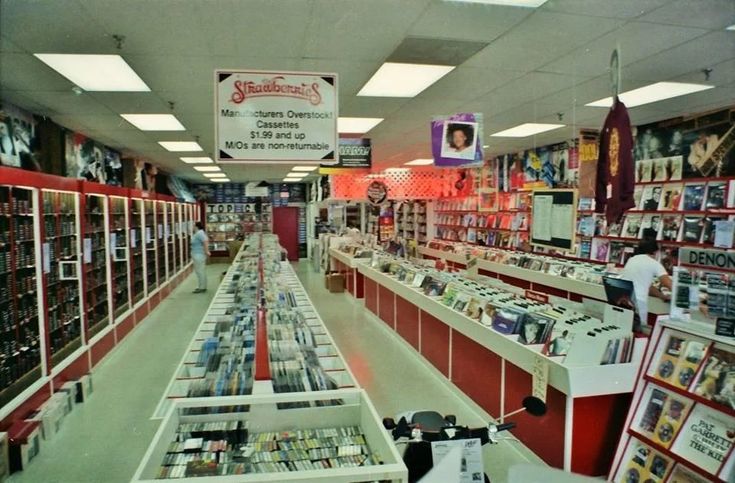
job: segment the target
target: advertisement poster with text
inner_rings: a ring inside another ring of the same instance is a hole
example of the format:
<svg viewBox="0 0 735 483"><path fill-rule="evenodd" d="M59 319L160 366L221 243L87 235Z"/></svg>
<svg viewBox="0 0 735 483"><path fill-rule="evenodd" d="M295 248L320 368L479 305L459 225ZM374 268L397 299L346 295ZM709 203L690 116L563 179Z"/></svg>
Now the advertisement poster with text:
<svg viewBox="0 0 735 483"><path fill-rule="evenodd" d="M257 163L261 162L319 162L325 164L335 164L339 158L337 130L338 108L337 74L289 73L254 71L216 71L215 76L216 99L215 112L217 160L223 162Z"/></svg>
<svg viewBox="0 0 735 483"><path fill-rule="evenodd" d="M339 138L339 162L333 165L321 166L319 170L319 174L329 175L332 174L355 174L355 169L369 170L371 168L372 154L372 149L371 140L366 138Z"/></svg>

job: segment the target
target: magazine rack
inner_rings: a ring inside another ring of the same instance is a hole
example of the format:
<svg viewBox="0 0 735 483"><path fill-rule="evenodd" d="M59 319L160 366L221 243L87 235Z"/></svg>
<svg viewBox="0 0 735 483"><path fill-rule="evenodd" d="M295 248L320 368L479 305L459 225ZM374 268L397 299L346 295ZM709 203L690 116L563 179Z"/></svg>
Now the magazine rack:
<svg viewBox="0 0 735 483"><path fill-rule="evenodd" d="M379 463L349 467L338 462L349 458L330 458L335 467L281 472L274 469L268 472L221 475L229 464L237 464L222 453L218 453L219 463L212 462L211 474L201 473L195 477L190 472L182 474L176 481L204 483L211 482L338 482L342 483L372 481L408 482L407 470L388 433L384 429L375 409L362 389L347 389L332 391L267 395L238 396L175 401L168 410L132 481L137 482L162 482L162 471L172 471L169 463L168 470L161 470L165 460L171 463L170 451L180 424L231 423L240 421L250 435L258 433L264 438L257 438L260 445L276 440L276 433L332 428L357 427L364 437L370 455ZM260 461L258 452L276 456L270 463L284 457L287 451L271 452L256 449L254 454L243 459L246 468L256 461ZM181 452L181 460L205 454L203 449L196 454L196 450L189 449L188 454ZM220 433L225 433L221 424L214 439L225 439ZM227 453L235 453L239 448L227 448ZM185 463L177 469L186 470ZM253 447L259 444L249 441ZM269 437L262 433L272 433Z"/></svg>
<svg viewBox="0 0 735 483"><path fill-rule="evenodd" d="M735 435L735 340L713 335L713 325L694 322L681 323L665 320L656 325L644 359L640 377L636 385L631 406L617 450L609 480L616 482L633 481L674 481L699 482L712 481L731 482L735 474L735 456L733 450Z"/></svg>

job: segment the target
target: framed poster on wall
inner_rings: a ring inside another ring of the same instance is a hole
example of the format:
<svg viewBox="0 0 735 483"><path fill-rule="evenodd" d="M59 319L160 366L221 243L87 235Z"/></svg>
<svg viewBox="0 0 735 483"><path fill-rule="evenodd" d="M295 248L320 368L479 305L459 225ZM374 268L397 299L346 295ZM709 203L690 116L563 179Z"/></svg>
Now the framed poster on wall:
<svg viewBox="0 0 735 483"><path fill-rule="evenodd" d="M576 231L577 199L577 190L571 189L561 189L545 190L539 189L532 192L532 205L531 241L532 245L567 251L572 251L574 247Z"/></svg>

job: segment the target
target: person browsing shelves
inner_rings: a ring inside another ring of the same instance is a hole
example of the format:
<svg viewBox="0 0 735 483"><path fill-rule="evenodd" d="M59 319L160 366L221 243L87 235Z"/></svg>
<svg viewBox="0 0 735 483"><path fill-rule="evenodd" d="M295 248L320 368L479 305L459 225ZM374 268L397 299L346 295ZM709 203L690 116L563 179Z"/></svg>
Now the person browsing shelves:
<svg viewBox="0 0 735 483"><path fill-rule="evenodd" d="M198 283L197 287L192 293L201 293L206 292L207 288L206 263L207 257L211 256L208 243L209 241L202 222L195 222L195 230L191 240L191 256Z"/></svg>
<svg viewBox="0 0 735 483"><path fill-rule="evenodd" d="M655 279L658 278L662 286L671 289L672 281L663 265L655 258L659 248L655 238L644 237L636 249L636 254L627 261L621 273L621 278L629 280L633 283L637 308L640 318L643 323L647 320L648 310L647 304L649 295L655 296L664 300L669 300L668 296L652 285Z"/></svg>

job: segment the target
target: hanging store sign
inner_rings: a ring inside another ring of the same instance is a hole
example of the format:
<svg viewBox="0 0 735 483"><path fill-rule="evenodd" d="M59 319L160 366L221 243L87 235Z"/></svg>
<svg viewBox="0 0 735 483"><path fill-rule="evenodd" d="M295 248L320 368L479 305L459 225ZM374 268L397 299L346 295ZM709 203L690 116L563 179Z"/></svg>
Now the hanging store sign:
<svg viewBox="0 0 735 483"><path fill-rule="evenodd" d="M369 202L374 205L379 205L386 201L388 194L388 189L386 184L380 181L373 181L368 185L367 192L367 197Z"/></svg>
<svg viewBox="0 0 735 483"><path fill-rule="evenodd" d="M354 173L354 169L371 169L372 153L371 139L362 138L339 138L339 163L329 166L321 166L319 170L319 174L329 175L334 174Z"/></svg>
<svg viewBox="0 0 735 483"><path fill-rule="evenodd" d="M432 153L435 167L443 167L478 166L483 164L483 143L482 139L483 125L482 113L461 113L455 115L434 117L431 122L431 131Z"/></svg>
<svg viewBox="0 0 735 483"><path fill-rule="evenodd" d="M219 162L261 163L288 162L317 162L331 165L339 161L337 135L338 101L337 74L297 73L254 71L229 71L217 70L215 74L215 135L217 144L216 157Z"/></svg>

